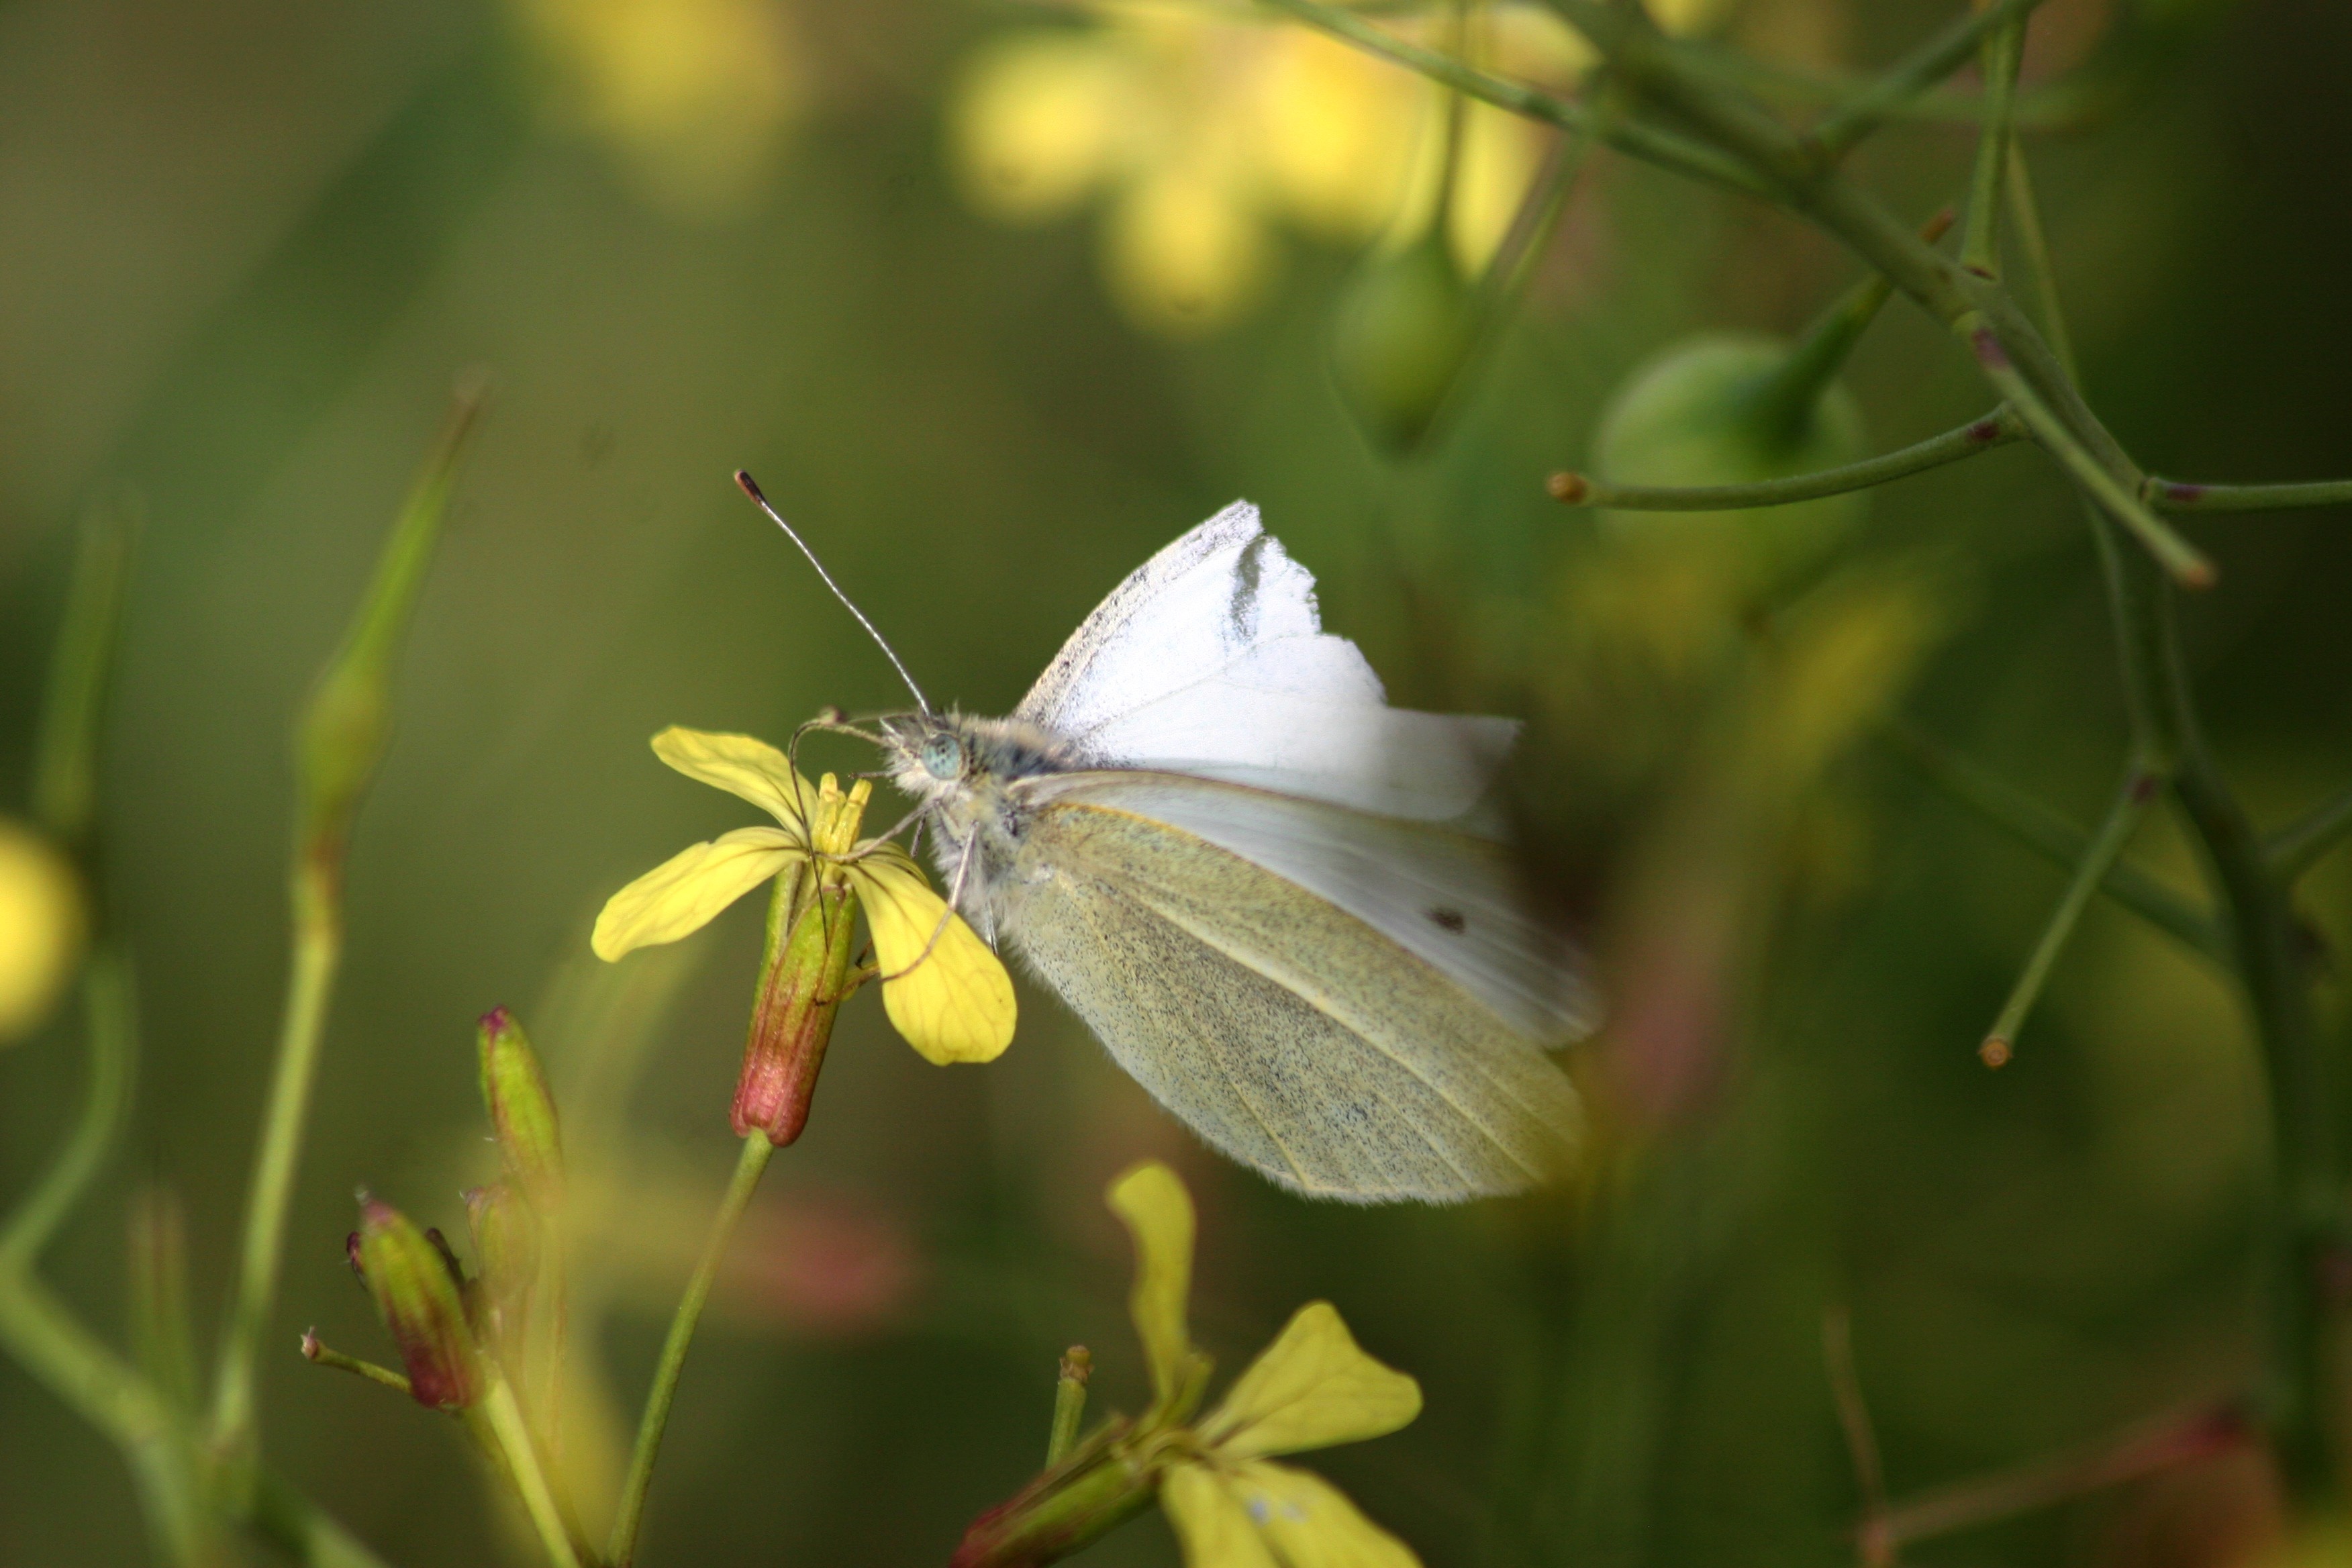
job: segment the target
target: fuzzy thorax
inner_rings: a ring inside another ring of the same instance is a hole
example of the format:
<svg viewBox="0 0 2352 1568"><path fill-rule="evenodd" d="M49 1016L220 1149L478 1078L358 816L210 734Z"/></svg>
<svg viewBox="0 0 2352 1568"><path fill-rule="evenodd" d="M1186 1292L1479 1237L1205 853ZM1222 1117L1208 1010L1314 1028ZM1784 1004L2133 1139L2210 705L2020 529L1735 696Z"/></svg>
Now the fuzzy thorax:
<svg viewBox="0 0 2352 1568"><path fill-rule="evenodd" d="M934 855L942 875L954 883L961 868L964 902L976 904L998 870L1010 865L1018 848L1027 816L1013 786L1024 779L1080 766L1067 743L1035 725L1015 719L982 719L951 711L891 716L881 721L888 777L895 786L923 807L935 834Z"/></svg>

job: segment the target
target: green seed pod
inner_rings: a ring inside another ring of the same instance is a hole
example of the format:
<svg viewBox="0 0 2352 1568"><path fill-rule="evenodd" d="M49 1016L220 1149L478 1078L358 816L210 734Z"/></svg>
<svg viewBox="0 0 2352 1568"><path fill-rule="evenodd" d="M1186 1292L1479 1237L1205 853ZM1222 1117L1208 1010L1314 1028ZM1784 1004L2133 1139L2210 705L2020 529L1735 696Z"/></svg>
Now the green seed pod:
<svg viewBox="0 0 2352 1568"><path fill-rule="evenodd" d="M557 1114L538 1058L520 1024L502 1007L482 1016L478 1031L482 1095L508 1175L534 1206L546 1215L560 1202L562 1182L562 1160Z"/></svg>
<svg viewBox="0 0 2352 1568"><path fill-rule="evenodd" d="M424 1405L459 1410L476 1404L485 1391L486 1379L479 1351L463 1306L459 1282L445 1252L423 1231L393 1207L362 1193L355 1260L386 1326L399 1348L415 1398Z"/></svg>
<svg viewBox="0 0 2352 1568"><path fill-rule="evenodd" d="M1476 289L1458 270L1441 234L1432 234L1402 250L1374 257L1347 286L1339 303L1332 353L1332 375L1342 403L1373 445L1396 456L1409 453L1425 439L1473 353L1476 339Z"/></svg>
<svg viewBox="0 0 2352 1568"><path fill-rule="evenodd" d="M1791 345L1759 335L1707 333L1671 345L1631 374L1602 412L1592 451L1592 469L1607 484L1680 487L1744 484L1803 474L1857 461L1865 455L1862 417L1852 394L1833 380L1790 384ZM1621 510L1603 515L1622 537L1722 549L1752 589L1784 582L1852 531L1867 512L1866 493L1855 491L1775 507L1688 512Z"/></svg>

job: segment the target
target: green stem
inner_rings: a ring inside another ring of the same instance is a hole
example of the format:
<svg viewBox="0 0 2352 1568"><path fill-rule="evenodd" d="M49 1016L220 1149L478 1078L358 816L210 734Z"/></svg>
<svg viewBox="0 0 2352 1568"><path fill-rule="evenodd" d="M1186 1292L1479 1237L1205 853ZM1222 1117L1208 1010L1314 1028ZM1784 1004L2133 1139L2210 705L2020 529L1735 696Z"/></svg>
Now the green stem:
<svg viewBox="0 0 2352 1568"><path fill-rule="evenodd" d="M2249 512L2336 505L2352 502L2352 480L2222 485L2195 483L2151 477L2143 478L2139 492L2148 505L2165 512Z"/></svg>
<svg viewBox="0 0 2352 1568"><path fill-rule="evenodd" d="M305 858L295 870L293 894L296 913L291 973L278 1038L276 1063L245 1215L236 1291L227 1319L209 1430L214 1443L231 1470L231 1490L240 1489L250 1478L233 1474L249 1467L253 1450L256 1373L279 1279L291 1189L342 942L341 919L330 872Z"/></svg>
<svg viewBox="0 0 2352 1568"><path fill-rule="evenodd" d="M478 1412L505 1459L507 1467L550 1563L556 1568L581 1568L581 1556L573 1546L512 1388L502 1376L493 1379Z"/></svg>
<svg viewBox="0 0 2352 1568"><path fill-rule="evenodd" d="M256 1534L274 1543L294 1562L310 1568L386 1568L383 1560L346 1531L340 1523L274 1472L265 1468L258 1472L250 1511L245 1521Z"/></svg>
<svg viewBox="0 0 2352 1568"><path fill-rule="evenodd" d="M1980 40L1996 28L2024 19L2042 0L2005 0L1958 19L1906 57L1855 96L1823 117L1803 139L1824 163L1833 163L1892 117L1906 111L1917 99L1949 77L1977 53Z"/></svg>
<svg viewBox="0 0 2352 1568"><path fill-rule="evenodd" d="M1978 420L1895 451L1852 464L1806 474L1740 485L1694 487L1612 486L1576 472L1557 473L1548 483L1552 497L1570 505L1639 510L1736 510L1791 503L1865 489L1955 462L2021 439L2025 431L2005 405Z"/></svg>
<svg viewBox="0 0 2352 1568"><path fill-rule="evenodd" d="M2263 1415L2290 1498L2301 1514L2325 1513L2342 1500L2332 1342L2337 1320L2329 1282L2344 1249L2340 1169L2335 1134L2333 1090L2318 1039L2299 931L2284 887L2273 875L2252 824L2214 765L2199 731L2168 604L2159 605L2173 657L2162 675L2185 739L2176 790L2204 849L2210 878L2230 910L2236 964L2263 1056L2274 1161L2263 1283L2268 1321Z"/></svg>
<svg viewBox="0 0 2352 1568"><path fill-rule="evenodd" d="M2245 1420L2231 1405L2197 1410L2154 1425L2115 1443L2086 1453L2066 1455L1943 1488L1891 1508L1876 1521L1889 1547L1929 1539L2013 1517L2237 1447L2246 1440Z"/></svg>
<svg viewBox="0 0 2352 1568"><path fill-rule="evenodd" d="M2285 885L2275 876L2253 825L2214 764L2203 741L2179 633L2175 589L2145 555L2121 550L2099 509L2087 508L2107 579L2128 703L2141 749L2173 758L2174 792L2204 853L2209 883L2226 913L2234 962L2263 1059L2272 1128L2273 1176L2264 1230L2261 1284L2266 1318L2261 1415L2291 1507L2303 1518L2327 1517L2343 1500L2337 1378L2331 1348L2339 1322L2329 1281L2343 1248L2340 1162L2335 1141L2334 1101L2300 954L2303 947ZM2119 450L2106 455L2118 479L2134 472Z"/></svg>
<svg viewBox="0 0 2352 1568"><path fill-rule="evenodd" d="M744 1138L739 1161L702 1253L667 1331L641 1420L605 1555L614 1568L627 1568L633 1563L652 1473L686 1356L728 1246L774 1149L764 1133L756 1130Z"/></svg>
<svg viewBox="0 0 2352 1568"><path fill-rule="evenodd" d="M149 1523L165 1557L177 1563L198 1564L209 1559L211 1529L203 1509L196 1451L173 1410L149 1382L83 1326L33 1274L38 1255L103 1164L126 1116L136 1050L128 967L120 956L102 947L89 960L83 980L91 1074L80 1111L56 1161L0 1231L0 1344L70 1408L117 1445L132 1471Z"/></svg>
<svg viewBox="0 0 2352 1568"><path fill-rule="evenodd" d="M1822 394L1845 363L1856 343L1892 294L1892 284L1883 275L1874 273L1855 285L1807 329L1773 373L1753 390L1748 408L1756 427L1776 447L1798 445L1811 425ZM1949 220L1939 221L1938 233Z"/></svg>
<svg viewBox="0 0 2352 1568"><path fill-rule="evenodd" d="M413 1393L411 1380L403 1373L372 1362L336 1351L320 1342L313 1330L303 1337L301 1352L305 1359L316 1364L349 1373L406 1395Z"/></svg>
<svg viewBox="0 0 2352 1568"><path fill-rule="evenodd" d="M55 839L86 858L97 817L99 738L141 509L135 496L124 493L89 510L82 521L77 557L50 667L35 746L32 799L34 819Z"/></svg>
<svg viewBox="0 0 2352 1568"><path fill-rule="evenodd" d="M1471 67L1441 52L1391 35L1348 9L1318 0L1264 0L1268 5L1373 55L1412 70L1471 98L1572 132L1591 125L1595 118L1579 103ZM1601 139L1621 152L1706 183L1761 195L1766 189L1754 174L1713 149L1682 136L1635 122L1619 121L1601 129Z"/></svg>
<svg viewBox="0 0 2352 1568"><path fill-rule="evenodd" d="M81 982L90 1053L90 1080L81 1112L52 1165L0 1230L0 1278L27 1273L68 1212L85 1193L110 1151L127 1115L136 1054L135 997L126 960L103 946L89 957Z"/></svg>
<svg viewBox="0 0 2352 1568"><path fill-rule="evenodd" d="M1956 331L1970 342L1986 375L2017 411L2033 436L2105 510L2124 525L2182 586L2201 589L2212 585L2217 574L2210 560L2148 510L2137 494L2137 475L2122 479L2087 446L2011 361L2001 341L1979 316L1971 314L1956 322Z"/></svg>
<svg viewBox="0 0 2352 1568"><path fill-rule="evenodd" d="M342 878L352 824L389 742L393 709L393 670L448 510L458 464L483 403L481 387L460 386L444 430L422 466L378 556L370 584L299 719L295 741L298 800L290 886L292 955L274 1071L256 1158L242 1235L236 1293L226 1321L207 1436L223 1464L226 1492L234 1499L249 1491L257 1446L256 1373L279 1279L289 1205L342 942Z"/></svg>
<svg viewBox="0 0 2352 1568"><path fill-rule="evenodd" d="M2017 1034L2094 893L2105 880L2160 789L2161 776L2137 764L2130 769L2104 822L2091 841L2033 952L1979 1050L1987 1066L1998 1068L2010 1059Z"/></svg>
<svg viewBox="0 0 2352 1568"><path fill-rule="evenodd" d="M2282 886L2292 886L2352 830L2352 788L2345 789L2324 802L2305 815L2271 836L2265 843L2265 856L2273 875Z"/></svg>
<svg viewBox="0 0 2352 1568"><path fill-rule="evenodd" d="M2074 348L2056 291L2055 275L2028 163L2021 146L2012 135L2009 148L2009 176L2006 186L2014 232L2040 310L2039 326L2059 364L2071 378L2074 365Z"/></svg>
<svg viewBox="0 0 2352 1568"><path fill-rule="evenodd" d="M2059 813L1956 753L1912 724L1898 720L1885 726L1882 737L1929 782L2062 869L2078 868L2091 848L2092 836ZM2210 962L2227 969L2231 955L2228 939L2210 918L2140 868L2120 860L2112 865L2099 883L2100 891Z"/></svg>
<svg viewBox="0 0 2352 1568"><path fill-rule="evenodd" d="M1980 277L1997 280L2001 275L2000 224L2005 187L2011 162L2011 116L2016 79L2021 66L2026 22L2021 15L2004 21L1983 37L1980 52L1981 67L1986 87L1986 110L1979 140L1960 258L1962 266Z"/></svg>
<svg viewBox="0 0 2352 1568"><path fill-rule="evenodd" d="M1683 58L1694 67L1775 104L1838 112L1884 86L1886 75L1807 69L1702 43L1686 43ZM2112 73L2085 72L2069 79L2020 89L2014 96L2011 126L2021 130L2054 131L2074 129L2112 107L2116 97ZM1980 125L1985 110L1985 97L1978 91L1931 86L1885 102L1880 121L1942 125ZM1968 34L1962 58L1995 18L1986 12L1970 12L1951 26Z"/></svg>

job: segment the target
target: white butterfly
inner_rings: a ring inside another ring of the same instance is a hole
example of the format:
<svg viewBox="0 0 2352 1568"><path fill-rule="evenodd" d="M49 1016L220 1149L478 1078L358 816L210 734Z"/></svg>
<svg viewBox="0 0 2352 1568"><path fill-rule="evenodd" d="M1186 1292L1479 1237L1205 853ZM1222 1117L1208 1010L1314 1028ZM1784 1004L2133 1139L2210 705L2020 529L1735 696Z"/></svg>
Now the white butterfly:
<svg viewBox="0 0 2352 1568"><path fill-rule="evenodd" d="M1467 826L1516 734L1512 721L1393 710L1360 649L1322 631L1311 578L1262 527L1255 508L1237 502L1178 539L1131 574L1079 626L1011 717L996 721L930 710L880 721L889 777L922 806L953 901L991 942L1007 938L1153 1097L1223 1152L1304 1194L1354 1202L1448 1201L1517 1190L1561 1173L1581 1122L1578 1096L1544 1048L1589 1031L1596 1009L1570 950L1525 908L1507 847Z"/></svg>

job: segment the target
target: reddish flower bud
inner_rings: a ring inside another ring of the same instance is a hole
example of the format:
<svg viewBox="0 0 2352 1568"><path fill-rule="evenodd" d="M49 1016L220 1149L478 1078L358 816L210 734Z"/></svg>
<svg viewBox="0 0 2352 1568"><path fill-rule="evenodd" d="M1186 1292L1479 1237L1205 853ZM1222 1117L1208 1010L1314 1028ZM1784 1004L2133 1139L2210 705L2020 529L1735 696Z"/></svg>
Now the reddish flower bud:
<svg viewBox="0 0 2352 1568"><path fill-rule="evenodd" d="M395 1209L362 1193L358 1258L365 1281L401 1353L414 1396L422 1404L446 1409L466 1408L479 1399L485 1388L485 1371L446 1251Z"/></svg>
<svg viewBox="0 0 2352 1568"><path fill-rule="evenodd" d="M821 858L798 863L779 877L769 913L765 959L730 1119L739 1137L759 1129L777 1146L794 1142L804 1127L838 1007L847 993L856 903L845 871ZM812 823L812 840L820 856L845 854L851 850L871 785L861 779L845 795L832 774L824 777Z"/></svg>

